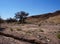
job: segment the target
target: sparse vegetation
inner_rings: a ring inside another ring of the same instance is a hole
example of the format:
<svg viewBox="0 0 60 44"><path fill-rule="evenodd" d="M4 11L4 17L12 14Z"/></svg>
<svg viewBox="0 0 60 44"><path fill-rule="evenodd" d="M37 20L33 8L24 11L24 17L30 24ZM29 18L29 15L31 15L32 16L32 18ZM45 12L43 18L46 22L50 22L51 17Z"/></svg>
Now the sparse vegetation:
<svg viewBox="0 0 60 44"><path fill-rule="evenodd" d="M60 39L60 33L58 33L57 36L58 39Z"/></svg>
<svg viewBox="0 0 60 44"><path fill-rule="evenodd" d="M0 24L4 22L4 21L1 17L0 15Z"/></svg>
<svg viewBox="0 0 60 44"><path fill-rule="evenodd" d="M15 29L18 31L22 31L23 30L19 28Z"/></svg>
<svg viewBox="0 0 60 44"><path fill-rule="evenodd" d="M43 32L45 31L41 30L39 31Z"/></svg>
<svg viewBox="0 0 60 44"><path fill-rule="evenodd" d="M38 24L38 26L41 26L41 24Z"/></svg>
<svg viewBox="0 0 60 44"><path fill-rule="evenodd" d="M10 28L11 31L14 31L12 30L14 29Z"/></svg>
<svg viewBox="0 0 60 44"><path fill-rule="evenodd" d="M28 31L25 33L30 33L31 35L32 31Z"/></svg>
<svg viewBox="0 0 60 44"><path fill-rule="evenodd" d="M17 20L13 18L9 18L7 19L6 20L7 23L17 22Z"/></svg>
<svg viewBox="0 0 60 44"><path fill-rule="evenodd" d="M41 29L38 31L43 32L45 32Z"/></svg>

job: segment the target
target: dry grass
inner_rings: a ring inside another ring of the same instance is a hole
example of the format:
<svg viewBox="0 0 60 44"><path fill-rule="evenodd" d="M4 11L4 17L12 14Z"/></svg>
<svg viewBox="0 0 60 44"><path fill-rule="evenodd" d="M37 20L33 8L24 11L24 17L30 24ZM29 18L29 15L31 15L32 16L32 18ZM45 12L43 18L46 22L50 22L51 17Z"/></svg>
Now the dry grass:
<svg viewBox="0 0 60 44"><path fill-rule="evenodd" d="M48 22L53 23L60 24L60 14L59 16L51 17L48 19L47 20Z"/></svg>
<svg viewBox="0 0 60 44"><path fill-rule="evenodd" d="M14 31L12 30L14 29L10 28L11 31Z"/></svg>

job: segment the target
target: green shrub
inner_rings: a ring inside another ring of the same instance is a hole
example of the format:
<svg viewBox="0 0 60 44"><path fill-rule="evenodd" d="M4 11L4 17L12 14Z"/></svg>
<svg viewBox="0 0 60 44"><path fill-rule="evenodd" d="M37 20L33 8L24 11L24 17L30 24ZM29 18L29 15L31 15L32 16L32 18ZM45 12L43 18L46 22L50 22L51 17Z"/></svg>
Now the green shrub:
<svg viewBox="0 0 60 44"><path fill-rule="evenodd" d="M59 40L60 38L60 34L58 32L57 37Z"/></svg>

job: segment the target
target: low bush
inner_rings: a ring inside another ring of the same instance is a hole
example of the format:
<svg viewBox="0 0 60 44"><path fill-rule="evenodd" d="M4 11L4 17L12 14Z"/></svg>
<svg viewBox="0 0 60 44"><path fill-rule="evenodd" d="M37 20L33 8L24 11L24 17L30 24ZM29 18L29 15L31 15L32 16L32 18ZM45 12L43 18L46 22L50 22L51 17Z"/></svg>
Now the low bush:
<svg viewBox="0 0 60 44"><path fill-rule="evenodd" d="M22 29L17 28L17 31L22 31Z"/></svg>
<svg viewBox="0 0 60 44"><path fill-rule="evenodd" d="M41 28L40 31L40 32L44 32Z"/></svg>
<svg viewBox="0 0 60 44"><path fill-rule="evenodd" d="M60 33L58 33L57 36L58 39L60 39Z"/></svg>
<svg viewBox="0 0 60 44"><path fill-rule="evenodd" d="M14 31L12 30L14 29L10 28L11 31Z"/></svg>

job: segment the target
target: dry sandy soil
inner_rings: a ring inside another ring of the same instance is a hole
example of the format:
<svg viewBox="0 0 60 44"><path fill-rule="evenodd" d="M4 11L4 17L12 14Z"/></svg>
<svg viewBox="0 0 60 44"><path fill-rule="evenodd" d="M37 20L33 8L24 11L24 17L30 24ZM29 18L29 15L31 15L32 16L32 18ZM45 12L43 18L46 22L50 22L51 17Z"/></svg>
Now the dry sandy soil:
<svg viewBox="0 0 60 44"><path fill-rule="evenodd" d="M0 32L0 44L60 44L60 39L58 39L56 35L58 34L56 33L60 33L60 24L56 24L58 25L54 24L55 25L50 24L42 24L38 25L34 24L19 24L9 23L11 24L4 23L6 24L1 24L2 29L1 27Z"/></svg>

